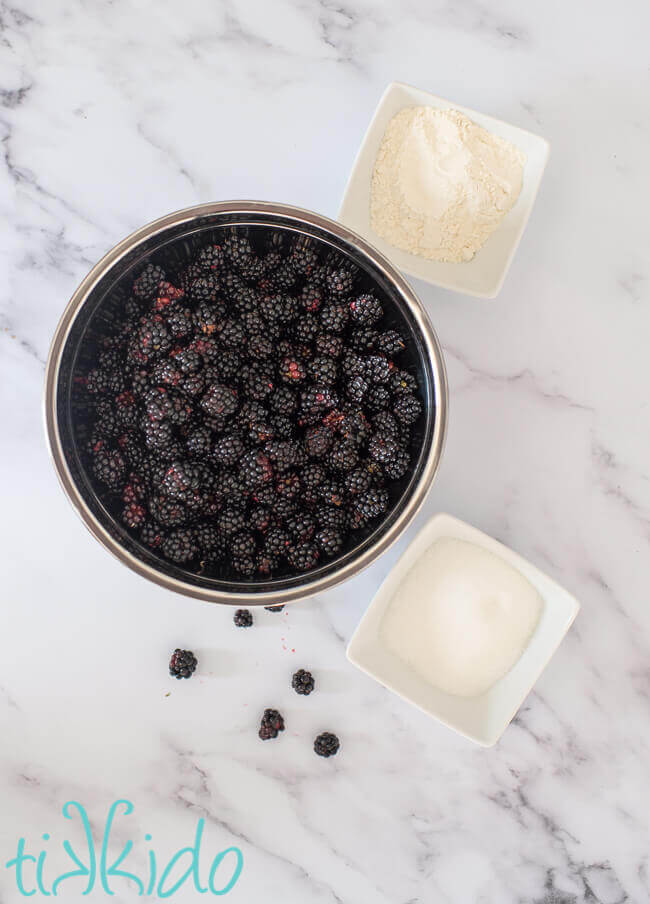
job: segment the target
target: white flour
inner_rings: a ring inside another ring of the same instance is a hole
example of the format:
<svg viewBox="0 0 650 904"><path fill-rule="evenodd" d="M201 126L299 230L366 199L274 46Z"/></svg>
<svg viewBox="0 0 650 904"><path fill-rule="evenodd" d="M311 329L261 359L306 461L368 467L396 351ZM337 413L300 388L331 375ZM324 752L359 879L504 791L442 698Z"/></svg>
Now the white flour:
<svg viewBox="0 0 650 904"><path fill-rule="evenodd" d="M521 190L525 155L515 146L480 127L455 110L440 110L429 107L408 107L399 112L388 125L375 162L371 190L371 225L375 232L393 245L414 254L439 261L458 262L470 260L515 203Z"/></svg>

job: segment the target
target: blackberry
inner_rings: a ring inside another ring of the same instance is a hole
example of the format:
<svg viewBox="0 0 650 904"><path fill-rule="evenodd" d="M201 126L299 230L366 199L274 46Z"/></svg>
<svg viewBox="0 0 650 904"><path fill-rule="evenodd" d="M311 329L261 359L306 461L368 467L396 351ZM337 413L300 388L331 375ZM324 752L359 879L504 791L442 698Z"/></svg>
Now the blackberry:
<svg viewBox="0 0 650 904"><path fill-rule="evenodd" d="M188 293L191 299L196 302L208 305L216 302L219 296L220 286L218 278L213 274L208 274L197 277L188 284Z"/></svg>
<svg viewBox="0 0 650 904"><path fill-rule="evenodd" d="M311 462L304 467L300 473L300 479L302 484L307 488L316 488L326 477L326 471L324 467L315 462Z"/></svg>
<svg viewBox="0 0 650 904"><path fill-rule="evenodd" d="M287 559L290 565L298 571L303 572L312 569L317 565L319 557L319 551L315 544L308 542L301 542L289 547L287 553Z"/></svg>
<svg viewBox="0 0 650 904"><path fill-rule="evenodd" d="M378 335L375 344L378 351L383 354L390 357L398 354L403 351L406 347L405 341L399 333L394 330L388 330Z"/></svg>
<svg viewBox="0 0 650 904"><path fill-rule="evenodd" d="M362 410L354 407L352 410L346 410L338 425L338 432L345 438L350 440L360 446L366 442L370 435L370 425Z"/></svg>
<svg viewBox="0 0 650 904"><path fill-rule="evenodd" d="M350 314L354 322L362 326L372 326L381 320L383 316L383 309L381 304L377 298L371 294L363 294L349 302Z"/></svg>
<svg viewBox="0 0 650 904"><path fill-rule="evenodd" d="M323 307L320 312L320 320L323 331L337 334L343 332L347 324L348 318L348 311L345 305L338 303L332 303Z"/></svg>
<svg viewBox="0 0 650 904"><path fill-rule="evenodd" d="M366 396L366 405L371 412L379 412L386 409L390 402L390 393L384 385L375 385L370 388Z"/></svg>
<svg viewBox="0 0 650 904"><path fill-rule="evenodd" d="M195 552L192 535L190 531L182 529L171 531L163 540L161 546L162 551L165 557L176 563L184 563L190 560L194 556Z"/></svg>
<svg viewBox="0 0 650 904"><path fill-rule="evenodd" d="M200 465L181 461L175 461L168 468L162 480L162 489L169 499L189 504L193 501L200 488L205 488L208 482L207 469Z"/></svg>
<svg viewBox="0 0 650 904"><path fill-rule="evenodd" d="M372 478L369 472L362 468L358 468L346 474L344 481L344 487L347 493L351 496L355 496L365 492L371 488L372 484Z"/></svg>
<svg viewBox="0 0 650 904"><path fill-rule="evenodd" d="M318 334L315 340L315 350L318 355L326 355L332 358L338 358L341 354L343 350L343 337L326 332Z"/></svg>
<svg viewBox="0 0 650 904"><path fill-rule="evenodd" d="M274 558L280 559L286 556L290 543L290 538L287 532L281 528L277 527L269 530L266 536L263 549L265 553Z"/></svg>
<svg viewBox="0 0 650 904"><path fill-rule="evenodd" d="M112 490L117 490L121 488L124 481L125 463L121 454L116 450L106 450L102 448L94 457L93 464L93 471L98 480Z"/></svg>
<svg viewBox="0 0 650 904"><path fill-rule="evenodd" d="M250 578L255 574L256 568L255 560L251 557L232 556L231 564L234 571L239 575L243 577Z"/></svg>
<svg viewBox="0 0 650 904"><path fill-rule="evenodd" d="M184 348L177 351L173 351L171 354L175 365L184 376L196 372L202 367L202 360L197 351L191 348Z"/></svg>
<svg viewBox="0 0 650 904"><path fill-rule="evenodd" d="M229 542L229 547L233 557L242 558L253 558L258 549L254 538L251 533L242 532L234 535Z"/></svg>
<svg viewBox="0 0 650 904"><path fill-rule="evenodd" d="M362 329L357 329L353 331L350 340L352 345L357 351L366 352L373 350L375 347L378 339L378 335L377 331L371 328L364 328Z"/></svg>
<svg viewBox="0 0 650 904"><path fill-rule="evenodd" d="M313 427L307 431L304 442L307 455L311 458L322 458L328 451L333 441L333 434L331 430L321 425Z"/></svg>
<svg viewBox="0 0 650 904"><path fill-rule="evenodd" d="M271 416L269 423L272 429L274 436L282 437L288 439L294 437L296 433L296 426L295 421L285 415L280 415L276 414Z"/></svg>
<svg viewBox="0 0 650 904"><path fill-rule="evenodd" d="M225 260L237 267L247 261L254 253L249 238L243 234L235 232L226 237L222 244L222 249Z"/></svg>
<svg viewBox="0 0 650 904"><path fill-rule="evenodd" d="M289 259L295 268L296 272L304 276L309 276L312 271L317 267L319 262L318 255L314 248L314 242L310 239L305 237L297 240L290 254Z"/></svg>
<svg viewBox="0 0 650 904"><path fill-rule="evenodd" d="M362 376L357 374L350 378L348 382L346 382L345 389L347 397L353 402L357 403L361 403L369 389L369 385L366 379Z"/></svg>
<svg viewBox="0 0 650 904"><path fill-rule="evenodd" d="M172 500L160 495L153 495L149 501L150 512L153 518L161 525L168 528L177 527L185 523L188 519L188 513L183 503L177 500Z"/></svg>
<svg viewBox="0 0 650 904"><path fill-rule="evenodd" d="M283 381L289 384L295 383L299 383L305 380L307 373L304 363L297 357L291 357L287 356L281 361L279 371L280 376Z"/></svg>
<svg viewBox="0 0 650 904"><path fill-rule="evenodd" d="M156 548L160 546L164 538L164 533L160 527L153 523L145 523L141 529L140 538L145 545L151 548Z"/></svg>
<svg viewBox="0 0 650 904"><path fill-rule="evenodd" d="M152 263L148 263L140 275L134 282L133 287L133 291L136 297L145 300L152 299L156 294L159 285L165 278L165 271L160 267Z"/></svg>
<svg viewBox="0 0 650 904"><path fill-rule="evenodd" d="M399 395L393 407L393 411L397 419L404 425L409 426L417 421L421 413L422 407L418 399L414 396L408 393L404 393Z"/></svg>
<svg viewBox="0 0 650 904"><path fill-rule="evenodd" d="M411 374L403 370L395 370L391 375L389 382L389 388L395 395L408 394L414 394L417 390L417 381Z"/></svg>
<svg viewBox="0 0 650 904"><path fill-rule="evenodd" d="M171 424L178 426L188 421L192 414L192 406L182 394L170 388L158 385L145 394L144 401L147 415L150 422L167 421Z"/></svg>
<svg viewBox="0 0 650 904"><path fill-rule="evenodd" d="M202 249L197 256L196 261L197 266L202 270L210 272L217 272L223 267L224 261L224 252L222 247L218 244L210 244Z"/></svg>
<svg viewBox="0 0 650 904"><path fill-rule="evenodd" d="M227 506L217 515L216 523L219 531L224 537L228 537L240 530L245 526L245 517L243 512L240 508L233 506Z"/></svg>
<svg viewBox="0 0 650 904"><path fill-rule="evenodd" d="M314 742L314 750L317 755L324 757L329 757L337 754L340 747L340 742L337 736L330 732L323 732L317 736Z"/></svg>
<svg viewBox="0 0 650 904"><path fill-rule="evenodd" d="M237 609L233 617L234 626L247 628L253 626L253 616L249 609Z"/></svg>
<svg viewBox="0 0 650 904"><path fill-rule="evenodd" d="M281 474L293 467L299 462L300 456L300 448L295 442L279 440L274 440L265 444L264 451L268 456L277 472Z"/></svg>
<svg viewBox="0 0 650 904"><path fill-rule="evenodd" d="M320 324L318 318L313 314L308 312L303 314L293 325L292 334L295 340L299 343L311 343L316 337L320 330Z"/></svg>
<svg viewBox="0 0 650 904"><path fill-rule="evenodd" d="M220 377L225 380L232 378L239 372L241 365L241 358L237 351L230 349L224 349L220 351L219 356L215 362L215 367Z"/></svg>
<svg viewBox="0 0 650 904"><path fill-rule="evenodd" d="M244 455L245 447L241 438L236 434L227 434L218 438L214 444L212 454L214 461L218 464L224 466L234 465Z"/></svg>
<svg viewBox="0 0 650 904"><path fill-rule="evenodd" d="M142 505L141 505L136 502L131 502L125 506L122 515L122 520L129 528L134 529L143 525L145 520L146 514L145 510Z"/></svg>
<svg viewBox="0 0 650 904"><path fill-rule="evenodd" d="M396 439L400 436L400 428L394 416L387 411L383 411L374 416L372 420L374 429L378 433L388 435Z"/></svg>
<svg viewBox="0 0 650 904"><path fill-rule="evenodd" d="M86 390L93 395L100 395L106 393L108 390L108 383L109 375L106 371L99 368L93 368L86 376Z"/></svg>
<svg viewBox="0 0 650 904"><path fill-rule="evenodd" d="M169 671L171 676L180 679L182 678L189 679L194 672L197 666L197 659L193 652L177 648L172 655L169 664Z"/></svg>
<svg viewBox="0 0 650 904"><path fill-rule="evenodd" d="M249 337L248 346L248 350L249 356L256 360L266 360L272 357L274 353L274 346L271 339L261 333L255 333Z"/></svg>
<svg viewBox="0 0 650 904"><path fill-rule="evenodd" d="M216 334L225 317L225 311L220 307L208 302L202 301L195 310L193 316L194 322L202 335L209 336Z"/></svg>
<svg viewBox="0 0 650 904"><path fill-rule="evenodd" d="M241 315L250 314L256 310L258 302L258 293L252 288L246 285L242 285L230 294L230 301ZM246 324L242 319L242 324L248 333L249 331Z"/></svg>
<svg viewBox="0 0 650 904"><path fill-rule="evenodd" d="M286 415L291 413L297 408L297 400L295 395L288 386L278 386L271 395L269 401L271 409L277 413Z"/></svg>
<svg viewBox="0 0 650 904"><path fill-rule="evenodd" d="M242 387L245 394L252 399L260 401L267 397L274 390L274 383L272 375L266 370L261 369L258 365L252 365L244 371L242 382Z"/></svg>
<svg viewBox="0 0 650 904"><path fill-rule="evenodd" d="M218 334L220 342L225 346L236 350L241 348L246 343L246 334L242 324L236 320L228 319L219 324L218 329Z"/></svg>
<svg viewBox="0 0 650 904"><path fill-rule="evenodd" d="M388 493L384 490L376 489L372 489L362 494L355 500L353 511L360 513L365 519L375 519L387 511L388 505Z"/></svg>
<svg viewBox="0 0 650 904"><path fill-rule="evenodd" d="M240 461L239 472L240 479L244 488L250 491L271 480L273 473L272 465L269 458L262 451L253 451L244 455Z"/></svg>
<svg viewBox="0 0 650 904"><path fill-rule="evenodd" d="M338 398L336 394L330 387L318 383L310 385L306 390L301 391L301 411L304 417L308 419L315 419L337 406L338 402Z"/></svg>
<svg viewBox="0 0 650 904"><path fill-rule="evenodd" d="M308 540L313 536L316 526L314 519L307 513L299 513L287 521L287 529L292 536L295 542L304 542Z"/></svg>
<svg viewBox="0 0 650 904"><path fill-rule="evenodd" d="M298 275L293 263L289 260L285 260L274 270L270 278L275 289L282 290L287 290L291 288L295 285Z"/></svg>
<svg viewBox="0 0 650 904"><path fill-rule="evenodd" d="M371 384L384 384L388 381L394 366L392 362L380 355L370 355L366 358L365 367L365 375Z"/></svg>
<svg viewBox="0 0 650 904"><path fill-rule="evenodd" d="M370 440L368 446L368 450L371 457L376 461L383 464L395 460L400 450L400 446L396 439L389 435L385 434L376 434Z"/></svg>
<svg viewBox="0 0 650 904"><path fill-rule="evenodd" d="M204 365L208 365L204 369L204 375L212 381L217 371L209 367L209 365L215 365L222 352L219 346L217 340L214 336L200 336L195 339L190 346L203 360Z"/></svg>
<svg viewBox="0 0 650 904"><path fill-rule="evenodd" d="M163 318L158 313L148 318L143 318L140 326L136 334L137 347L140 353L146 357L160 356L168 352L171 346L170 336Z"/></svg>
<svg viewBox="0 0 650 904"><path fill-rule="evenodd" d="M269 508L263 505L257 505L250 509L248 517L248 526L252 529L264 533L270 527L271 521L271 513Z"/></svg>
<svg viewBox="0 0 650 904"><path fill-rule="evenodd" d="M341 266L327 271L326 282L328 290L333 297L339 298L343 298L351 293L354 285L354 275L351 269L346 266Z"/></svg>
<svg viewBox="0 0 650 904"><path fill-rule="evenodd" d="M359 355L352 351L346 351L342 358L341 366L343 373L346 377L350 377L358 375L363 375L365 370L365 360Z"/></svg>
<svg viewBox="0 0 650 904"><path fill-rule="evenodd" d="M156 297L153 306L154 311L167 314L177 306L177 302L184 297L185 293L184 288L177 288L167 281L164 281L159 284Z"/></svg>
<svg viewBox="0 0 650 904"><path fill-rule="evenodd" d="M315 510L315 518L320 528L328 528L339 532L344 531L346 522L345 512L340 508L334 507L330 505L324 505Z"/></svg>
<svg viewBox="0 0 650 904"><path fill-rule="evenodd" d="M308 371L312 379L327 386L332 386L336 383L337 377L337 367L334 359L328 356L320 356L313 359L308 366Z"/></svg>
<svg viewBox="0 0 650 904"><path fill-rule="evenodd" d="M334 470L346 472L350 471L355 467L358 462L359 458L357 447L352 441L343 439L335 442L328 456L327 461L328 465Z"/></svg>
<svg viewBox="0 0 650 904"><path fill-rule="evenodd" d="M201 408L210 416L224 421L230 417L237 411L238 405L237 394L232 388L222 384L214 384L209 386L206 392L201 399Z"/></svg>
<svg viewBox="0 0 650 904"><path fill-rule="evenodd" d="M274 502L273 511L276 521L284 524L296 515L298 508L297 506L288 495L281 496L277 495Z"/></svg>
<svg viewBox="0 0 650 904"><path fill-rule="evenodd" d="M327 480L318 486L318 493L319 497L325 504L337 507L342 507L345 500L344 490L338 482L331 480Z"/></svg>
<svg viewBox="0 0 650 904"><path fill-rule="evenodd" d="M205 523L197 526L194 531L194 542L200 556L205 560L209 562L215 562L222 558L224 551L224 544L217 529L210 523Z"/></svg>
<svg viewBox="0 0 650 904"><path fill-rule="evenodd" d="M400 449L394 459L383 466L387 477L392 480L397 480L403 477L406 472L407 472L410 461L410 456L405 450Z"/></svg>
<svg viewBox="0 0 650 904"><path fill-rule="evenodd" d="M332 528L325 527L318 530L314 536L314 541L326 557L332 557L338 554L341 550L343 546L343 538L340 532Z"/></svg>
<svg viewBox="0 0 650 904"><path fill-rule="evenodd" d="M171 424L166 421L153 421L146 424L143 431L146 445L150 450L160 453L170 448L173 438L173 433Z"/></svg>
<svg viewBox="0 0 650 904"><path fill-rule="evenodd" d="M293 674L291 683L293 688L297 694L307 696L315 689L315 682L311 673L303 669L300 669Z"/></svg>
<svg viewBox="0 0 650 904"><path fill-rule="evenodd" d="M206 384L204 375L201 373L193 373L184 377L181 381L180 388L185 394L191 398L197 397L204 392Z"/></svg>
<svg viewBox="0 0 650 904"><path fill-rule="evenodd" d="M261 720L258 736L263 740L277 738L279 733L285 730L285 725L283 717L277 710L268 708L265 710Z"/></svg>
<svg viewBox="0 0 650 904"><path fill-rule="evenodd" d="M304 286L300 294L300 301L305 310L311 313L317 312L323 303L323 293L320 288L309 283L308 285Z"/></svg>

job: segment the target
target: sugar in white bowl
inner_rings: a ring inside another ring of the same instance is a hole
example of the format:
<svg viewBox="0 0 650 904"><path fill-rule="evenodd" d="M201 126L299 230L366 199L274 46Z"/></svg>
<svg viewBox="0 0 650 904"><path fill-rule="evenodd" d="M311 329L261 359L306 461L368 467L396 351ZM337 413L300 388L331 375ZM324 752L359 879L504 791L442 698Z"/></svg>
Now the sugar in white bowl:
<svg viewBox="0 0 650 904"><path fill-rule="evenodd" d="M485 693L515 665L529 642L538 624L544 603L538 591L517 569L495 554L476 544L455 538L442 538L436 540L417 560L395 592L384 613L379 630L380 642L432 686L449 694L464 697L476 697Z"/></svg>

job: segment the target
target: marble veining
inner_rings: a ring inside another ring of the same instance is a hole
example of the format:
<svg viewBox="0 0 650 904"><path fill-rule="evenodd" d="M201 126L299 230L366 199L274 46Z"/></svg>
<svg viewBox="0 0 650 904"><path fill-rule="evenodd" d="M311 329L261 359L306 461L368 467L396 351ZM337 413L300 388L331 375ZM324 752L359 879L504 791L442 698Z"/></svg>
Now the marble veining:
<svg viewBox="0 0 650 904"><path fill-rule="evenodd" d="M618 904L650 901L650 656L648 354L650 264L647 237L647 162L650 151L649 6L636 0L618 8L576 0L569 14L551 5L445 0L306 0L130 3L125 0L0 0L0 380L2 501L0 647L0 903L21 900L5 864L22 835L36 846L50 832L49 877L66 868L59 841L80 836L60 812L68 799L83 802L97 838L114 799L129 798L136 810L113 829L112 852L133 838L132 868L146 868L145 832L166 855L191 841L198 818L206 819L206 852L238 844L246 862L231 901L280 900L302 904ZM405 81L545 135L553 150L538 202L502 293L495 302L476 301L414 282L445 349L450 381L450 428L444 461L432 493L408 534L368 571L326 595L276 613L258 612L253 630L235 630L231 612L168 594L123 569L90 538L60 492L45 449L41 419L42 375L52 332L73 290L92 265L129 231L169 211L207 200L240 197L287 201L334 216L355 154L381 92L392 79ZM435 511L449 511L504 541L543 568L580 598L583 610L571 632L497 747L481 751L428 719L346 664L344 648L368 601L414 532ZM200 670L191 682L175 683L166 674L168 655L177 644L196 650ZM281 708L288 728L278 742L259 743L255 729L265 706ZM341 736L341 754L322 762L310 751L314 735L330 728ZM291 673L300 666L313 669L319 690L306 700L290 690ZM138 888L126 880L115 887L117 904L135 901ZM80 900L81 885L69 884L66 900ZM175 900L196 900L186 889Z"/></svg>

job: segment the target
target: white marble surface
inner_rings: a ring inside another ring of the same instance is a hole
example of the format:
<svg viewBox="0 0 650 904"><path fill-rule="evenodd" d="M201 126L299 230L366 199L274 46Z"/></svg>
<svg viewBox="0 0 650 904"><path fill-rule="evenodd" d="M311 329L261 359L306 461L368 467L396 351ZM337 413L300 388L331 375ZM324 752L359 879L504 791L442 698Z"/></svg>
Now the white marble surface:
<svg viewBox="0 0 650 904"><path fill-rule="evenodd" d="M650 147L647 2L548 4L367 0L255 0L129 2L122 0L8 0L0 5L0 210L2 215L0 321L2 603L0 609L0 902L22 900L5 865L21 834L34 842L49 831L52 849L74 830L60 816L65 800L84 802L97 829L113 799L129 796L137 810L117 836L134 838L139 862L147 829L162 853L189 843L197 818L207 818L210 848L240 845L246 865L230 901L359 904L645 902L650 898L650 643L648 559L650 528L648 169ZM396 78L539 132L552 142L551 160L533 216L500 298L484 303L416 284L444 345L451 383L450 429L444 462L428 503L407 536L368 573L324 597L277 614L259 613L254 631L236 631L229 612L163 592L120 567L88 535L59 490L44 447L40 408L44 363L51 334L71 292L90 266L118 239L160 214L201 201L238 197L283 200L335 215L354 155L381 91ZM479 750L398 700L345 663L345 643L383 576L420 523L437 510L447 510L506 541L576 593L583 607L576 625L497 748ZM179 644L198 652L200 677L179 686L165 675L170 649ZM254 734L261 706L282 708L289 728L280 741L262 745ZM327 762L310 753L311 738L322 728L337 730L343 742L339 756ZM310 666L319 678L319 694L302 700L288 688L291 671ZM135 900L135 888L116 882L116 902ZM80 901L82 886L71 881L59 896ZM184 889L175 900L196 899Z"/></svg>

